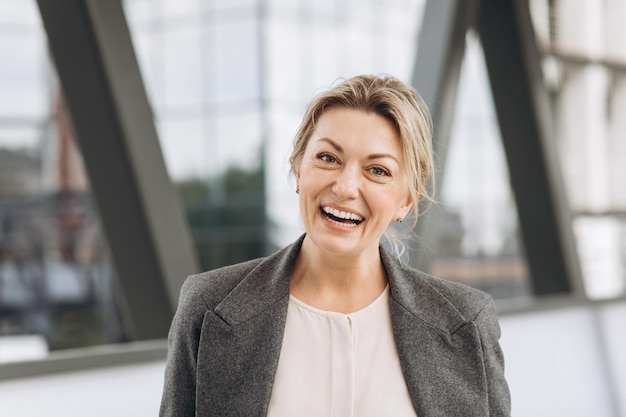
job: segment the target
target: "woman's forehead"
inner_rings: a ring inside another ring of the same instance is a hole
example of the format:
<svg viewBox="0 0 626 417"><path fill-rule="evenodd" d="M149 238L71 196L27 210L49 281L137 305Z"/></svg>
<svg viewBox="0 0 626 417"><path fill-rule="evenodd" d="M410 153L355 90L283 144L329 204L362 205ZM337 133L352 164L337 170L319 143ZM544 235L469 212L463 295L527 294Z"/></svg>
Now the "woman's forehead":
<svg viewBox="0 0 626 417"><path fill-rule="evenodd" d="M347 151L352 145L352 150L366 150L373 153L387 153L399 158L402 153L401 140L397 128L388 119L373 112L366 112L359 110L338 108L328 110L318 120L309 141L309 145L313 143L318 144L327 144L333 147L338 151Z"/></svg>

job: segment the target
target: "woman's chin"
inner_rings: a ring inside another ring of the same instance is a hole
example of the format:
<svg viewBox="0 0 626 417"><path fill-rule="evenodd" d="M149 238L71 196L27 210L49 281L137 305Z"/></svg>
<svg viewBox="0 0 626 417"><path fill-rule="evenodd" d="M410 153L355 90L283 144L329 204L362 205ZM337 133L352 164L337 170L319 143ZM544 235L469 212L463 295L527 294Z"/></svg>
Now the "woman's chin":
<svg viewBox="0 0 626 417"><path fill-rule="evenodd" d="M307 237L323 252L335 256L344 256L351 257L360 255L374 243L378 246L378 242L369 242L363 235L359 226L346 230L342 229L335 225L319 230L314 230L307 233Z"/></svg>

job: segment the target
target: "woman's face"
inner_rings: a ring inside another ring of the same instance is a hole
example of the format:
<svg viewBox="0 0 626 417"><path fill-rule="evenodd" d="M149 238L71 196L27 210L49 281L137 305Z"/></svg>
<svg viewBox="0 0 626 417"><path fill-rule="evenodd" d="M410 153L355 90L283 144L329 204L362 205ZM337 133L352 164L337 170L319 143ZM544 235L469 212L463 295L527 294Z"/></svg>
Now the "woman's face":
<svg viewBox="0 0 626 417"><path fill-rule="evenodd" d="M380 115L347 108L336 107L328 110L318 119L316 128L309 140L297 172L301 215L308 237L322 250L335 255L358 256L367 251L378 251L380 237L392 221L405 217L411 206L406 177L404 173L400 139L394 125Z"/></svg>

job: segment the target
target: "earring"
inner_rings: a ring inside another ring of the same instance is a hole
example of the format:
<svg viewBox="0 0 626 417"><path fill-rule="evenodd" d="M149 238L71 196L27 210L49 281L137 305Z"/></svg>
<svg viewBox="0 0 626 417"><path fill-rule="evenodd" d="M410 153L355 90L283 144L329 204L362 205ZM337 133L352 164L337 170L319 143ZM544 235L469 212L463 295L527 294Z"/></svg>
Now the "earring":
<svg viewBox="0 0 626 417"><path fill-rule="evenodd" d="M401 223L402 223L403 219L404 218L400 218L400 217L396 219L396 222Z"/></svg>
<svg viewBox="0 0 626 417"><path fill-rule="evenodd" d="M295 192L297 193L295 194L299 194L299 188L296 188Z"/></svg>

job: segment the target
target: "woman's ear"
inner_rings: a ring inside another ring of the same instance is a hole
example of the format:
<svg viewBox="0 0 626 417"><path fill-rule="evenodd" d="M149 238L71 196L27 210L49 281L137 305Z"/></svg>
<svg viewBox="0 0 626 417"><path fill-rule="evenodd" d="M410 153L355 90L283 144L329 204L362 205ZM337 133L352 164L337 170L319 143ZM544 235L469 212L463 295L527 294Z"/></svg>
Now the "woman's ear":
<svg viewBox="0 0 626 417"><path fill-rule="evenodd" d="M397 214L397 218L402 219L404 219L409 213L413 205L413 199L409 196L408 196L404 203L399 207Z"/></svg>

